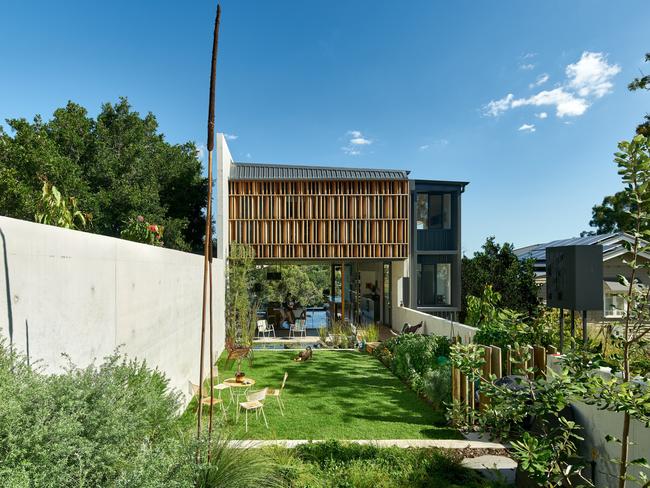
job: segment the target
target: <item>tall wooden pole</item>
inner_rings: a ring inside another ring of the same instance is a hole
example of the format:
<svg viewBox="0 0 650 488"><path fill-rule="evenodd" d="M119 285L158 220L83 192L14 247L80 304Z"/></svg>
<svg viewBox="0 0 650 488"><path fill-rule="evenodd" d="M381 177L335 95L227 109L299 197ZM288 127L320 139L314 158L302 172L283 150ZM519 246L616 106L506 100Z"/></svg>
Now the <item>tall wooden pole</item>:
<svg viewBox="0 0 650 488"><path fill-rule="evenodd" d="M213 42L210 84L207 145L208 153L208 193L207 197L204 256L203 291L202 310L200 356L199 382L197 426L197 439L200 439L201 431L204 370L205 329L206 321L206 303L211 293L208 293L208 279L211 267L210 263L212 240L212 167L214 143L215 113L216 64L217 60L218 39L221 9L218 3L216 13ZM200 452L197 447L196 460L200 460ZM210 402L210 410L212 411L212 402ZM213 394L211 385L210 397Z"/></svg>
<svg viewBox="0 0 650 488"><path fill-rule="evenodd" d="M209 349L210 371L210 394L212 398L214 395L214 361L215 363L213 344L213 297L212 262L212 244L211 242L209 260L209 338ZM211 460L211 436L213 428L213 411L214 407L212 399L209 408L208 437L208 460Z"/></svg>
<svg viewBox="0 0 650 488"><path fill-rule="evenodd" d="M345 324L345 269L345 265L342 261L341 266L341 319Z"/></svg>

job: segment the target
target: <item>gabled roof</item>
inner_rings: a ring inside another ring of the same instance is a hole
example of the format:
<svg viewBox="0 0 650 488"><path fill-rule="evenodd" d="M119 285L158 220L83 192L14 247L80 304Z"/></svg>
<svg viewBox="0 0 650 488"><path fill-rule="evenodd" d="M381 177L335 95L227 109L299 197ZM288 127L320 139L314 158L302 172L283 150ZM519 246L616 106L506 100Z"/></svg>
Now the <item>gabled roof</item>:
<svg viewBox="0 0 650 488"><path fill-rule="evenodd" d="M351 168L277 164L235 162L231 164L230 180L408 180L409 171L404 170L382 169Z"/></svg>
<svg viewBox="0 0 650 488"><path fill-rule="evenodd" d="M625 254L628 252L622 243L626 242L633 243L634 239L633 236L623 232L614 233L595 235L551 241L546 243L532 245L520 248L514 250L515 255L521 259L534 259L534 263L535 271L539 273L545 273L546 263L546 247L552 247L578 245L603 245L603 262ZM650 260L650 255L646 253L640 253L640 255Z"/></svg>

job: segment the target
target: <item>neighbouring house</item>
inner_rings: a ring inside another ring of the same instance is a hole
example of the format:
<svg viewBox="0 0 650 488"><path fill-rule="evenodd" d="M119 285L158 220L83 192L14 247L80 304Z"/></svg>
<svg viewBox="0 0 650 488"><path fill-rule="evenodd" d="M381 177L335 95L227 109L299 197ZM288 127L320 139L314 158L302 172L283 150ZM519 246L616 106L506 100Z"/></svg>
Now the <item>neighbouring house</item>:
<svg viewBox="0 0 650 488"><path fill-rule="evenodd" d="M618 277L622 275L629 277L630 269L623 261L630 258L630 254L624 243L633 243L633 237L623 232L587 236L553 241L519 248L514 250L515 254L521 259L533 259L536 278L536 282L540 285L540 298L546 299L546 248L551 247L577 245L603 245L603 311L590 311L588 317L591 322L616 321L622 317L624 306L624 298L620 295L628 290L620 283ZM638 279L641 284L650 286L650 276L646 270L640 269L638 275ZM640 259L645 260L650 259L650 253L640 253Z"/></svg>
<svg viewBox="0 0 650 488"><path fill-rule="evenodd" d="M217 139L217 225L218 257L227 257L230 243L236 242L252 246L259 264L306 263L325 263L331 266L330 306L341 316L355 323L380 322L400 329L404 316L395 314L395 308L408 308L429 314L453 318L460 309L461 197L468 182L410 179L408 170L342 168L318 166L234 162L225 139L220 133Z"/></svg>

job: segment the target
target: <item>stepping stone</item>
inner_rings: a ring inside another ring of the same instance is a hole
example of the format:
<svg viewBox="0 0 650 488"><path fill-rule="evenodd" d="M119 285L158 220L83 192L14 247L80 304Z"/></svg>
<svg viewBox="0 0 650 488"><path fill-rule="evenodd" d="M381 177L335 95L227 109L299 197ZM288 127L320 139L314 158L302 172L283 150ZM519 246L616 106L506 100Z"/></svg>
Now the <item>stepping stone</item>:
<svg viewBox="0 0 650 488"><path fill-rule="evenodd" d="M462 460L462 465L467 468L476 470L486 478L497 481L504 481L514 485L516 474L517 465L516 461L504 456L488 455L484 455L472 458L466 458Z"/></svg>

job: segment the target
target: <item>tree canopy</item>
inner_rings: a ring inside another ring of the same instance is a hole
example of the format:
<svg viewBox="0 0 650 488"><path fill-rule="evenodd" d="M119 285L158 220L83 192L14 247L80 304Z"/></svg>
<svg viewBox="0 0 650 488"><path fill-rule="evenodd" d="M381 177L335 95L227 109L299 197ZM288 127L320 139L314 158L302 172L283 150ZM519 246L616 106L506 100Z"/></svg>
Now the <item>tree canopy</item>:
<svg viewBox="0 0 650 488"><path fill-rule="evenodd" d="M462 260L462 309L467 312L467 296L482 297L486 286L491 285L491 290L500 294L501 298L501 306L530 316L536 313L539 304L538 293L538 286L535 282L535 276L532 260L521 260L515 255L513 245L509 243L500 244L496 242L494 237L488 237L481 251L477 251L471 258L464 256Z"/></svg>
<svg viewBox="0 0 650 488"><path fill-rule="evenodd" d="M85 108L73 102L54 111L52 118L46 122L38 115L30 122L23 118L6 120L8 131L0 127L0 214L27 220L34 220L44 181L51 183L64 195L75 198L81 211L93 216L87 231L117 237L128 221L141 215L165 228L165 247L188 251L201 251L205 224L203 211L207 196L207 181L203 174L195 143L169 144L158 130L158 124L154 115L149 113L143 117L130 106L126 97L114 104L105 103L96 118L89 117Z"/></svg>
<svg viewBox="0 0 650 488"><path fill-rule="evenodd" d="M598 234L622 231L630 231L632 224L632 214L636 209L635 204L630 199L629 192L622 191L610 196L606 196L600 205L595 205L592 209L592 218L590 222L590 226L595 227ZM644 90L650 90L650 75L643 75L634 79L628 86L629 91ZM637 134L650 138L650 114L646 114L643 121L636 129ZM642 206L644 211L650 211L650 204L648 199L644 199ZM642 230L650 230L650 224L644 221L642 224ZM645 54L645 61L650 63L650 53Z"/></svg>

